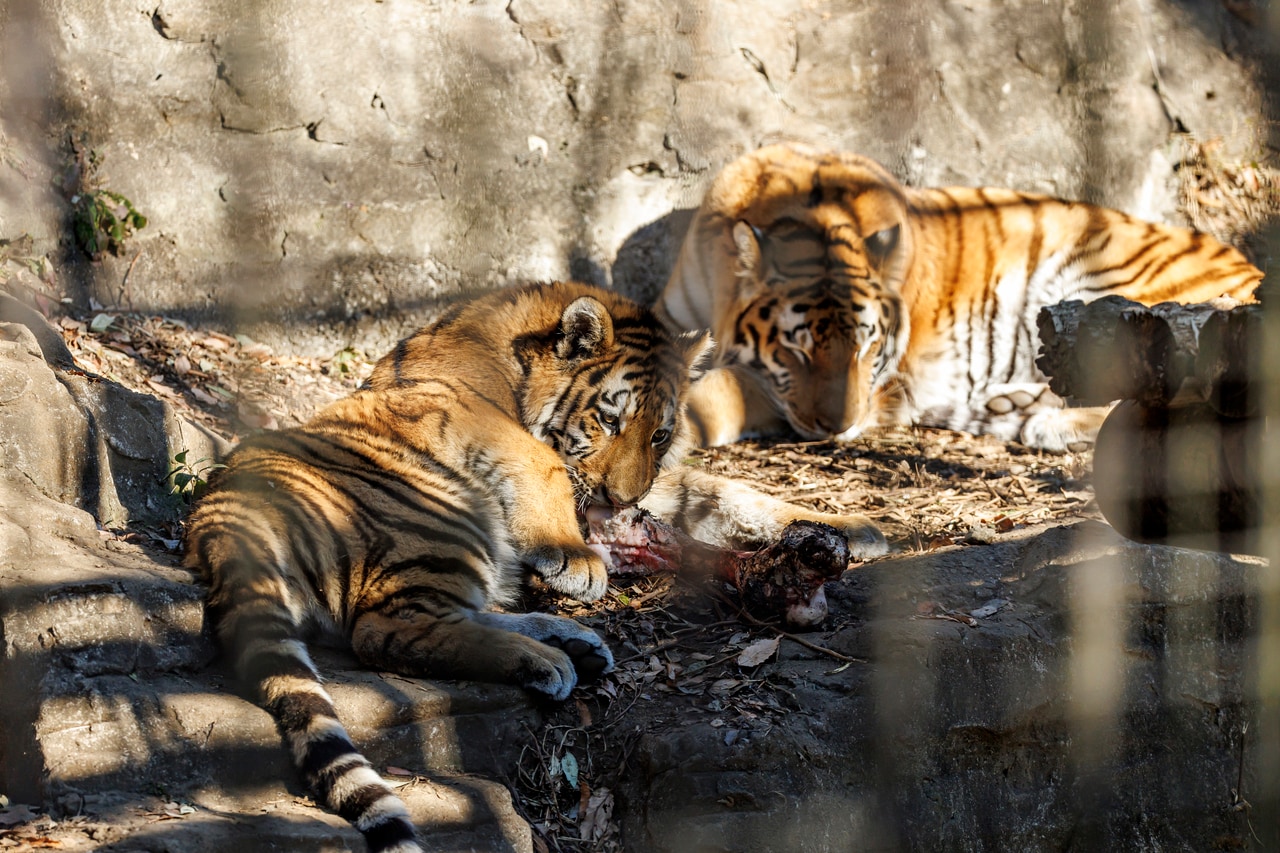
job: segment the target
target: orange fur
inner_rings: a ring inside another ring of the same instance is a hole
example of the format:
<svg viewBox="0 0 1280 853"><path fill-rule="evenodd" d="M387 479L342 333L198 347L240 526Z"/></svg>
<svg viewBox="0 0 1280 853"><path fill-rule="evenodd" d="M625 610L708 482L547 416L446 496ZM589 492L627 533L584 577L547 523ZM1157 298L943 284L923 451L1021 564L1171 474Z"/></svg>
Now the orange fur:
<svg viewBox="0 0 1280 853"><path fill-rule="evenodd" d="M1066 299L1089 300L1113 293L1148 305L1163 301L1198 302L1221 296L1249 299L1262 274L1236 250L1188 229L1145 222L1114 210L1003 189L905 187L868 157L778 144L753 152L728 165L714 180L695 218L656 310L677 329L709 329L718 343L717 368L735 372L731 383L710 374L694 388L689 402L693 419L715 425L700 436L704 444L723 443L744 435L789 429L807 438L854 437L869 426L913 423L987 432L1053 450L1090 438L1102 416L1063 412L1036 368L1036 313L1046 305Z"/></svg>

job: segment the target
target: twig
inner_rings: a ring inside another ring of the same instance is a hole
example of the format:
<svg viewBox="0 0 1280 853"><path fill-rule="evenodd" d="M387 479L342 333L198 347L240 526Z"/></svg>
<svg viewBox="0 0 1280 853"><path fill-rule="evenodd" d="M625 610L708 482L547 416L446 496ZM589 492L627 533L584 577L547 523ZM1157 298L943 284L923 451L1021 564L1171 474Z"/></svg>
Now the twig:
<svg viewBox="0 0 1280 853"><path fill-rule="evenodd" d="M615 661L615 666L641 659L678 646L683 642L683 635L704 630L738 624L738 620L727 620L695 626L675 632L677 636L671 640L659 644L647 650L643 650L630 656Z"/></svg>
<svg viewBox="0 0 1280 853"><path fill-rule="evenodd" d="M767 628L775 632L780 636L813 651L826 655L841 661L850 663L854 662L865 663L865 660L848 656L825 647L806 640L794 634L785 631L770 623L756 618L740 606L731 601L717 589L715 593L732 606L736 607L740 618L756 627Z"/></svg>
<svg viewBox="0 0 1280 853"><path fill-rule="evenodd" d="M127 289L130 276L134 268L140 257L143 250L139 249L130 263L122 279L122 283L116 301L119 305L122 299L127 300L129 311L133 310L132 300Z"/></svg>

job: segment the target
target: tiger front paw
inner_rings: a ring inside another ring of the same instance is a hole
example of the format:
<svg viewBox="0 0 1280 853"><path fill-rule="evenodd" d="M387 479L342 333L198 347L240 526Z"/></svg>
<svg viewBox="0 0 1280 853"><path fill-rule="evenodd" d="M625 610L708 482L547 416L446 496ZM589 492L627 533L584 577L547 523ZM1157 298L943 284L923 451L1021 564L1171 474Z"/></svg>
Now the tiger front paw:
<svg viewBox="0 0 1280 853"><path fill-rule="evenodd" d="M567 546L547 545L536 547L525 554L525 563L554 590L583 602L595 601L605 594L608 582L607 570L603 558L584 544Z"/></svg>
<svg viewBox="0 0 1280 853"><path fill-rule="evenodd" d="M883 532L869 519L860 515L849 515L821 519L844 533L848 543L850 556L860 559L866 559L882 556L888 553L888 544Z"/></svg>

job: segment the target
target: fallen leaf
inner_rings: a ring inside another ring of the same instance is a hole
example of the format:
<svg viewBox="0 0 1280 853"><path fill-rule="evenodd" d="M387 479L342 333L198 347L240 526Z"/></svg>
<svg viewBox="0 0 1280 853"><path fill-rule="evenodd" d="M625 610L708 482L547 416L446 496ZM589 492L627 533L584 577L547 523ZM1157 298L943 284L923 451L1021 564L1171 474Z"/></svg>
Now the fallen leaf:
<svg viewBox="0 0 1280 853"><path fill-rule="evenodd" d="M738 665L744 667L753 667L764 663L776 654L782 637L773 637L755 641L744 648L737 658Z"/></svg>
<svg viewBox="0 0 1280 853"><path fill-rule="evenodd" d="M219 405L222 401L199 388L194 387L190 389L191 395L199 402L205 405Z"/></svg>
<svg viewBox="0 0 1280 853"><path fill-rule="evenodd" d="M601 840L607 832L612 815L614 801L612 793L606 788L601 788L591 795L583 812L580 828L580 838L585 841L594 842Z"/></svg>
<svg viewBox="0 0 1280 853"><path fill-rule="evenodd" d="M1008 602L1002 599L995 598L991 600L984 605L971 611L969 615L978 618L986 618L993 615L1005 606Z"/></svg>
<svg viewBox="0 0 1280 853"><path fill-rule="evenodd" d="M579 769L576 758L572 753L566 753L559 761L560 770L570 788L578 788Z"/></svg>
<svg viewBox="0 0 1280 853"><path fill-rule="evenodd" d="M115 316L105 313L99 313L93 317L89 327L92 331L99 333L106 331L116 320Z"/></svg>
<svg viewBox="0 0 1280 853"><path fill-rule="evenodd" d="M161 395L171 397L177 396L175 390L154 378L149 378L146 383L152 390Z"/></svg>
<svg viewBox="0 0 1280 853"><path fill-rule="evenodd" d="M740 680L728 678L716 680L710 687L710 692L714 694L729 694L743 683Z"/></svg>

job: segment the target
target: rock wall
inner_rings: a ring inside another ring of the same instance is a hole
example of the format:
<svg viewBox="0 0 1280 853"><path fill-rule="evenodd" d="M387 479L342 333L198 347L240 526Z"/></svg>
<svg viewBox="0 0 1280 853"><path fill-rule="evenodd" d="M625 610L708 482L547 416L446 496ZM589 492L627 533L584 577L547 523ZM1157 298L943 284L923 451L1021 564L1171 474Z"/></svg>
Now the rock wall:
<svg viewBox="0 0 1280 853"><path fill-rule="evenodd" d="M58 262L63 290L72 298L210 320L316 355L351 343L380 352L450 293L517 280L578 276L649 298L661 286L687 217L716 168L761 143L789 138L868 152L909 182L1006 185L1102 202L1154 218L1172 217L1176 132L1226 140L1227 151L1254 156L1266 135L1252 61L1259 32L1245 4L1091 0L902 0L894 3L509 0L367 0L318 4L298 0L118 2L7 0L0 12L0 239L28 233ZM129 197L150 221L117 256L89 264L68 235L73 199L88 188L107 188Z"/></svg>

